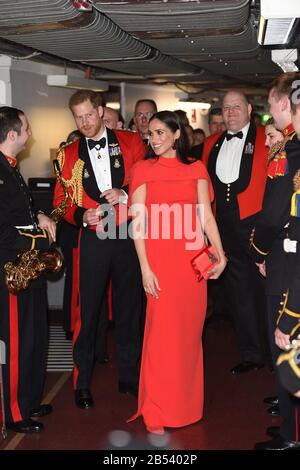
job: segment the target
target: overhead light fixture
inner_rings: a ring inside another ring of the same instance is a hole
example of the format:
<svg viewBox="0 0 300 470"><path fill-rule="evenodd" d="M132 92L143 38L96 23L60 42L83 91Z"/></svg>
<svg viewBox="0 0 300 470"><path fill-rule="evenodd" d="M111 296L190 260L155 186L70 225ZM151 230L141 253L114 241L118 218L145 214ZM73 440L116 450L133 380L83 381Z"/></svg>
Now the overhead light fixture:
<svg viewBox="0 0 300 470"><path fill-rule="evenodd" d="M282 45L288 43L292 33L294 25L295 25L297 18L300 18L300 4L299 0L261 0L260 11L260 18L258 34L258 43L265 46L278 45Z"/></svg>
<svg viewBox="0 0 300 470"><path fill-rule="evenodd" d="M47 75L47 85L50 86L62 87L74 89L90 89L96 91L107 91L109 87L107 83L102 81L84 78L67 75Z"/></svg>
<svg viewBox="0 0 300 470"><path fill-rule="evenodd" d="M106 107L108 107L115 110L119 111L120 109L120 103L118 102L106 102Z"/></svg>
<svg viewBox="0 0 300 470"><path fill-rule="evenodd" d="M185 107L195 109L209 110L211 108L211 104L206 102L200 102L189 100L180 100L179 103Z"/></svg>
<svg viewBox="0 0 300 470"><path fill-rule="evenodd" d="M272 50L271 55L272 61L278 65L282 70L284 72L295 72L299 71L299 70L295 63L297 60L298 54L297 49L283 49L279 50Z"/></svg>

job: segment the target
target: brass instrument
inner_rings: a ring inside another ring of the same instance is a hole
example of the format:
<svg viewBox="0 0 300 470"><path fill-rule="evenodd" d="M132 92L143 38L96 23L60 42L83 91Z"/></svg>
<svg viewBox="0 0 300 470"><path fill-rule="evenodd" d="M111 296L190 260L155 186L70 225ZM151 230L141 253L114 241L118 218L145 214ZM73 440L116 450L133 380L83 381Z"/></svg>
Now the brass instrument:
<svg viewBox="0 0 300 470"><path fill-rule="evenodd" d="M44 272L54 273L59 272L63 263L63 259L61 254L53 245L47 251L43 252L36 249L25 251L19 254L14 262L9 262L4 265L5 277L5 283L10 293L16 295L22 290L26 289L31 281L35 280ZM67 208L69 196L67 188L63 181L58 161L54 159L54 169L57 177L64 190L64 198L59 205L59 206L52 211L49 217L51 218L57 223L63 218Z"/></svg>
<svg viewBox="0 0 300 470"><path fill-rule="evenodd" d="M35 249L26 251L18 255L16 261L6 263L4 268L5 270L5 279L6 285L10 293L17 295L22 290L26 289L30 281L36 280L42 272L50 272L54 273L59 272L62 266L63 262L62 256L58 250L54 248L51 248L44 252Z"/></svg>

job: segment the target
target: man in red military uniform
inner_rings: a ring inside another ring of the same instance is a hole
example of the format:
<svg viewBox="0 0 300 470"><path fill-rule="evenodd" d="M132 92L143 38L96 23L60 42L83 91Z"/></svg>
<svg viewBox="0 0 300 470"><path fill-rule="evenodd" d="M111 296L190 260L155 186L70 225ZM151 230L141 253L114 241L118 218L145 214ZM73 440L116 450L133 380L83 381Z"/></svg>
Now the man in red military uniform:
<svg viewBox="0 0 300 470"><path fill-rule="evenodd" d="M223 98L223 116L227 131L213 135L204 141L203 160L207 166L214 187L216 202L216 218L225 252L229 261L223 279L229 298L228 310L232 315L241 355L241 363L231 369L232 374L239 374L261 367L264 361L264 357L261 342L261 326L264 316L264 291L259 274L255 270L249 254L249 238L257 216L262 206L262 202L267 176L267 150L265 146L264 129L250 123L251 107L247 100L246 96L237 90L230 90Z"/></svg>
<svg viewBox="0 0 300 470"><path fill-rule="evenodd" d="M65 219L80 228L79 243L79 308L74 327L73 346L74 369L73 382L75 393L75 403L80 408L89 408L94 404L90 388L93 365L96 334L100 308L109 277L111 276L115 303L114 307L119 375L119 392L137 394L138 376L137 362L140 354L140 325L143 293L139 266L133 242L127 235L127 186L129 182L129 173L133 164L144 156L145 147L138 134L125 131L111 130L105 127L103 121L103 111L100 94L87 90L79 90L70 98L69 105L78 128L84 137L64 148L59 157L63 180L70 196ZM57 182L54 198L54 206L58 205L64 196L63 188Z"/></svg>

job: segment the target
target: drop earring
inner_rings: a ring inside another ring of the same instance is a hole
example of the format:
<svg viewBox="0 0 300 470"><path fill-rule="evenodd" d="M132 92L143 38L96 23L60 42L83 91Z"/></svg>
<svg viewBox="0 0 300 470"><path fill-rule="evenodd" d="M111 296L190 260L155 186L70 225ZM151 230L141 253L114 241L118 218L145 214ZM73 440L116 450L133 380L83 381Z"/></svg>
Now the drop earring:
<svg viewBox="0 0 300 470"><path fill-rule="evenodd" d="M174 142L172 146L172 149L175 150L176 150L176 144L177 140L174 140Z"/></svg>

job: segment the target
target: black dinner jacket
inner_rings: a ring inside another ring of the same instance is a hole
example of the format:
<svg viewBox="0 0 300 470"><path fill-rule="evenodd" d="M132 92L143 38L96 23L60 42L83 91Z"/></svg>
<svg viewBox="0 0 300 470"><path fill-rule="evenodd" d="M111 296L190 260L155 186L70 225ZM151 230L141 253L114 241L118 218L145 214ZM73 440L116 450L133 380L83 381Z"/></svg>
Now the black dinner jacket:
<svg viewBox="0 0 300 470"><path fill-rule="evenodd" d="M256 127L251 122L250 124L246 138L241 161L239 177L235 183L236 187L236 194L243 192L249 184L251 176L254 153L256 136ZM224 131L214 145L211 151L208 163L208 171L214 187L215 189L217 187L216 164L219 153L222 145L225 139L227 131ZM253 149L253 153L246 153L245 150L250 147L248 146L251 145Z"/></svg>

